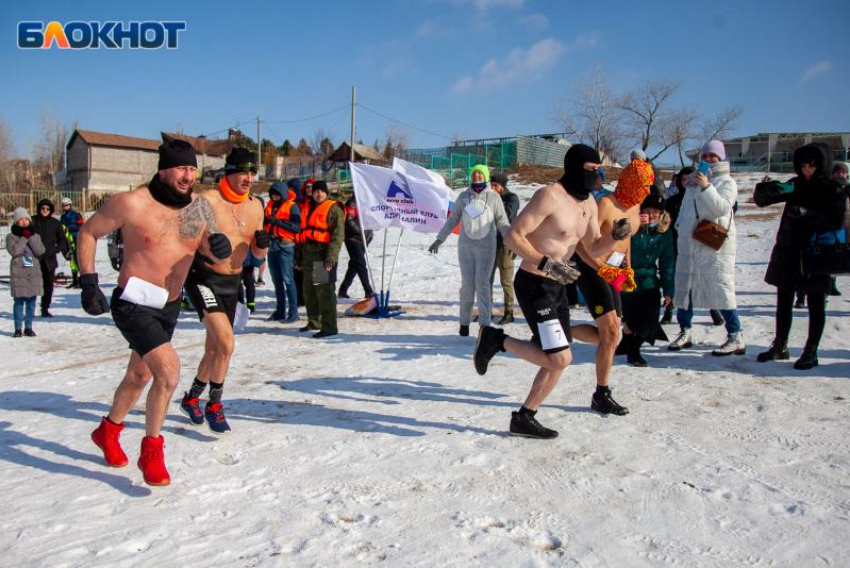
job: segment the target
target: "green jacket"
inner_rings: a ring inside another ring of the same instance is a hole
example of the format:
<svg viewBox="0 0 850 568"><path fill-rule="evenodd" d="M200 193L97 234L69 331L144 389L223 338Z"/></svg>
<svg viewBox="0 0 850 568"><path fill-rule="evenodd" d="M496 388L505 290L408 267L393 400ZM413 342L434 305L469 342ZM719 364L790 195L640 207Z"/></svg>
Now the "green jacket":
<svg viewBox="0 0 850 568"><path fill-rule="evenodd" d="M309 241L304 243L296 248L296 259L299 264L308 261L322 260L326 263L337 264L340 251L344 241L345 233L345 214L344 209L340 206L333 206L328 213L328 225L331 232L331 242L326 244Z"/></svg>
<svg viewBox="0 0 850 568"><path fill-rule="evenodd" d="M643 225L631 239L631 265L635 273L636 291L652 290L661 287L663 295L672 297L674 292L675 258L672 235L670 231L661 232Z"/></svg>

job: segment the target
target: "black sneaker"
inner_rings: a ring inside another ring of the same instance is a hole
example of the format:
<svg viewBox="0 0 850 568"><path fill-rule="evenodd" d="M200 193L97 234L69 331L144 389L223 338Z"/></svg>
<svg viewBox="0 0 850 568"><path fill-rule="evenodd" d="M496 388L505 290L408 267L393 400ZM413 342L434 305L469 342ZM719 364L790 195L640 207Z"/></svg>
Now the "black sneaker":
<svg viewBox="0 0 850 568"><path fill-rule="evenodd" d="M628 408L622 406L613 399L611 393L610 389L596 392L592 395L591 409L604 414L613 414L619 416L627 415L629 412Z"/></svg>
<svg viewBox="0 0 850 568"><path fill-rule="evenodd" d="M460 325L459 331L459 335L463 337L468 337L469 335L469 325Z"/></svg>
<svg viewBox="0 0 850 568"><path fill-rule="evenodd" d="M533 414L527 414L517 411L513 411L509 429L510 436L514 436L541 439L552 439L558 437L558 432L547 428L541 425L536 419Z"/></svg>
<svg viewBox="0 0 850 568"><path fill-rule="evenodd" d="M473 357L476 371L480 376L486 374L489 362L497 353L503 350L503 345L505 334L503 330L493 327L485 326L480 328Z"/></svg>
<svg viewBox="0 0 850 568"><path fill-rule="evenodd" d="M714 326L721 326L725 324L725 320L724 320L722 315L719 310L710 309L710 314Z"/></svg>

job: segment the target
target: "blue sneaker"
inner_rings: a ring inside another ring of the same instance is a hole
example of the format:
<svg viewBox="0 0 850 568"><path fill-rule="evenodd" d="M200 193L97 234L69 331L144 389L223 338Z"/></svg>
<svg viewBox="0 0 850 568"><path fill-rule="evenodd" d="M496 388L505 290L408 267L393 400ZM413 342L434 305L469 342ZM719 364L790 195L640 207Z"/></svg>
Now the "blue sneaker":
<svg viewBox="0 0 850 568"><path fill-rule="evenodd" d="M208 403L206 404L204 413L209 429L216 434L225 434L231 431L231 429L224 415L222 403Z"/></svg>
<svg viewBox="0 0 850 568"><path fill-rule="evenodd" d="M203 424L204 420L203 414L201 411L199 403L199 398L188 398L188 392L185 392L180 404L180 409L189 419L192 424L197 426Z"/></svg>

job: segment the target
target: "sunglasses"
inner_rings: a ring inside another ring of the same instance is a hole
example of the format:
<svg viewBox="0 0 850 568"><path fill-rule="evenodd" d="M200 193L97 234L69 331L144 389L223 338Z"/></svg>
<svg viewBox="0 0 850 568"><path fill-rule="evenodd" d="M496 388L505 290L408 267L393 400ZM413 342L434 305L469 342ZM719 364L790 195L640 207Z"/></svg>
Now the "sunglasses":
<svg viewBox="0 0 850 568"><path fill-rule="evenodd" d="M237 172L246 173L257 174L258 170L257 164L248 162L249 163L243 163L237 164L231 167Z"/></svg>

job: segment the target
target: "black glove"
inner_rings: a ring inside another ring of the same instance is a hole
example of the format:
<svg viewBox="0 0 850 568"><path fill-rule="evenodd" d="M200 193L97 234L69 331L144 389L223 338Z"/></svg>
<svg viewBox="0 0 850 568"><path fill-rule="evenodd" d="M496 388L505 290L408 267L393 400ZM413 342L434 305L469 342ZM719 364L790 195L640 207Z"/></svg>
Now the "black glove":
<svg viewBox="0 0 850 568"><path fill-rule="evenodd" d="M100 315L110 311L109 305L105 296L98 286L98 273L80 274L79 282L81 287L81 303L85 312L91 315Z"/></svg>
<svg viewBox="0 0 850 568"><path fill-rule="evenodd" d="M628 218L622 218L614 222L611 234L612 238L617 241L625 240L630 238L632 231L632 229Z"/></svg>
<svg viewBox="0 0 850 568"><path fill-rule="evenodd" d="M430 246L428 250L429 252L433 254L437 254L442 243L439 240L435 240Z"/></svg>
<svg viewBox="0 0 850 568"><path fill-rule="evenodd" d="M538 267L546 276L564 285L569 284L577 280L581 275L574 262L570 261L560 261L554 260L545 255Z"/></svg>
<svg viewBox="0 0 850 568"><path fill-rule="evenodd" d="M257 230L254 235L255 241L257 248L264 249L269 248L271 239L270 235L266 231L262 230Z"/></svg>
<svg viewBox="0 0 850 568"><path fill-rule="evenodd" d="M219 260L223 260L229 257L232 253L232 246L230 241L227 236L221 233L215 233L210 235L208 239L211 253Z"/></svg>
<svg viewBox="0 0 850 568"><path fill-rule="evenodd" d="M815 215L814 211L808 208L800 206L788 206L786 209L786 213L788 217L796 219L801 219L814 217Z"/></svg>
<svg viewBox="0 0 850 568"><path fill-rule="evenodd" d="M264 224L269 224L274 226L278 224L276 217L266 216L264 218Z"/></svg>

